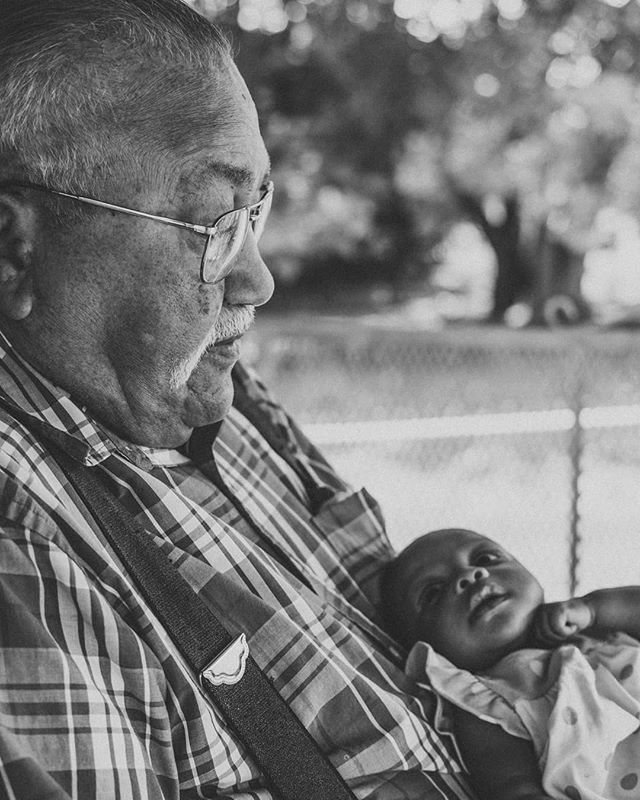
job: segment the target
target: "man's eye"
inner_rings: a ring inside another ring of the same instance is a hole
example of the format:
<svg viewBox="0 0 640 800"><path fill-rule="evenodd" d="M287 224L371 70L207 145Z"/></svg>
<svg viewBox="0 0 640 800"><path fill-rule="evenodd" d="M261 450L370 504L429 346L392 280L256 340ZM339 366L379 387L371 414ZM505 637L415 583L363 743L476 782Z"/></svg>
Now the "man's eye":
<svg viewBox="0 0 640 800"><path fill-rule="evenodd" d="M442 584L433 584L424 588L420 594L420 607L423 608L427 606L435 604L440 596L442 587Z"/></svg>

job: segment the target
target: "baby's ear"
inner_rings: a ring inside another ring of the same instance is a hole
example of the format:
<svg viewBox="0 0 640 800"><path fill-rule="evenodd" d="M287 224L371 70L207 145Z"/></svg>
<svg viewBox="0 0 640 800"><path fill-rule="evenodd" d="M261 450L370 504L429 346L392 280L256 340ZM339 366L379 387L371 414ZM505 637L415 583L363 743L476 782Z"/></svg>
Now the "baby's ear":
<svg viewBox="0 0 640 800"><path fill-rule="evenodd" d="M32 268L37 229L37 214L32 205L20 195L5 189L0 191L0 315L12 321L20 321L28 317L32 310L34 297L33 292Z"/></svg>

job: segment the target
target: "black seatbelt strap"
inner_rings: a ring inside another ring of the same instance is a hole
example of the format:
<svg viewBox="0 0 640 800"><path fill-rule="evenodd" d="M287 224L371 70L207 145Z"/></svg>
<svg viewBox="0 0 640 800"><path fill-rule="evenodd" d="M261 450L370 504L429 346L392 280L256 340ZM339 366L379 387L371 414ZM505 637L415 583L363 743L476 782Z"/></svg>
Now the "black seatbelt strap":
<svg viewBox="0 0 640 800"><path fill-rule="evenodd" d="M13 406L0 404L41 439L45 438L47 447L78 495L92 514L107 540L155 614L199 680L204 690L261 770L275 796L281 800L355 800L355 796L278 692L250 655L245 635L233 636L193 590L177 569L133 516L111 493L100 476L100 467L88 467L73 459L46 437L46 426Z"/></svg>

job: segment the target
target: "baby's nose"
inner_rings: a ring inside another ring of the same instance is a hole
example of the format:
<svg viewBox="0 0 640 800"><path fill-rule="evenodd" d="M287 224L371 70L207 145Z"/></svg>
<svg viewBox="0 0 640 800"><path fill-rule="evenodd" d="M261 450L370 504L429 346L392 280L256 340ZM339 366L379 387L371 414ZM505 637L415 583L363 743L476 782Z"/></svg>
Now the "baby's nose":
<svg viewBox="0 0 640 800"><path fill-rule="evenodd" d="M465 571L458 579L456 587L458 592L462 592L463 591L473 584L487 578L489 574L487 570L483 567L474 567Z"/></svg>

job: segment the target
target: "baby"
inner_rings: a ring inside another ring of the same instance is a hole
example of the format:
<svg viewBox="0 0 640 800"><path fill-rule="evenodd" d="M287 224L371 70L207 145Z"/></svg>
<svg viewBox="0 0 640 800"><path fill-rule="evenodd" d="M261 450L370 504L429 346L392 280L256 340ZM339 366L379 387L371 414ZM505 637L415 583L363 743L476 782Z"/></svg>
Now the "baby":
<svg viewBox="0 0 640 800"><path fill-rule="evenodd" d="M529 571L492 540L468 530L450 529L431 532L412 543L388 566L383 579L382 600L390 631L411 650L405 668L411 678L430 685L442 700L436 722L444 730L450 717L462 758L483 800L566 798L570 800L615 800L640 796L640 642L640 586L602 589L578 598L545 605L541 585Z"/></svg>

